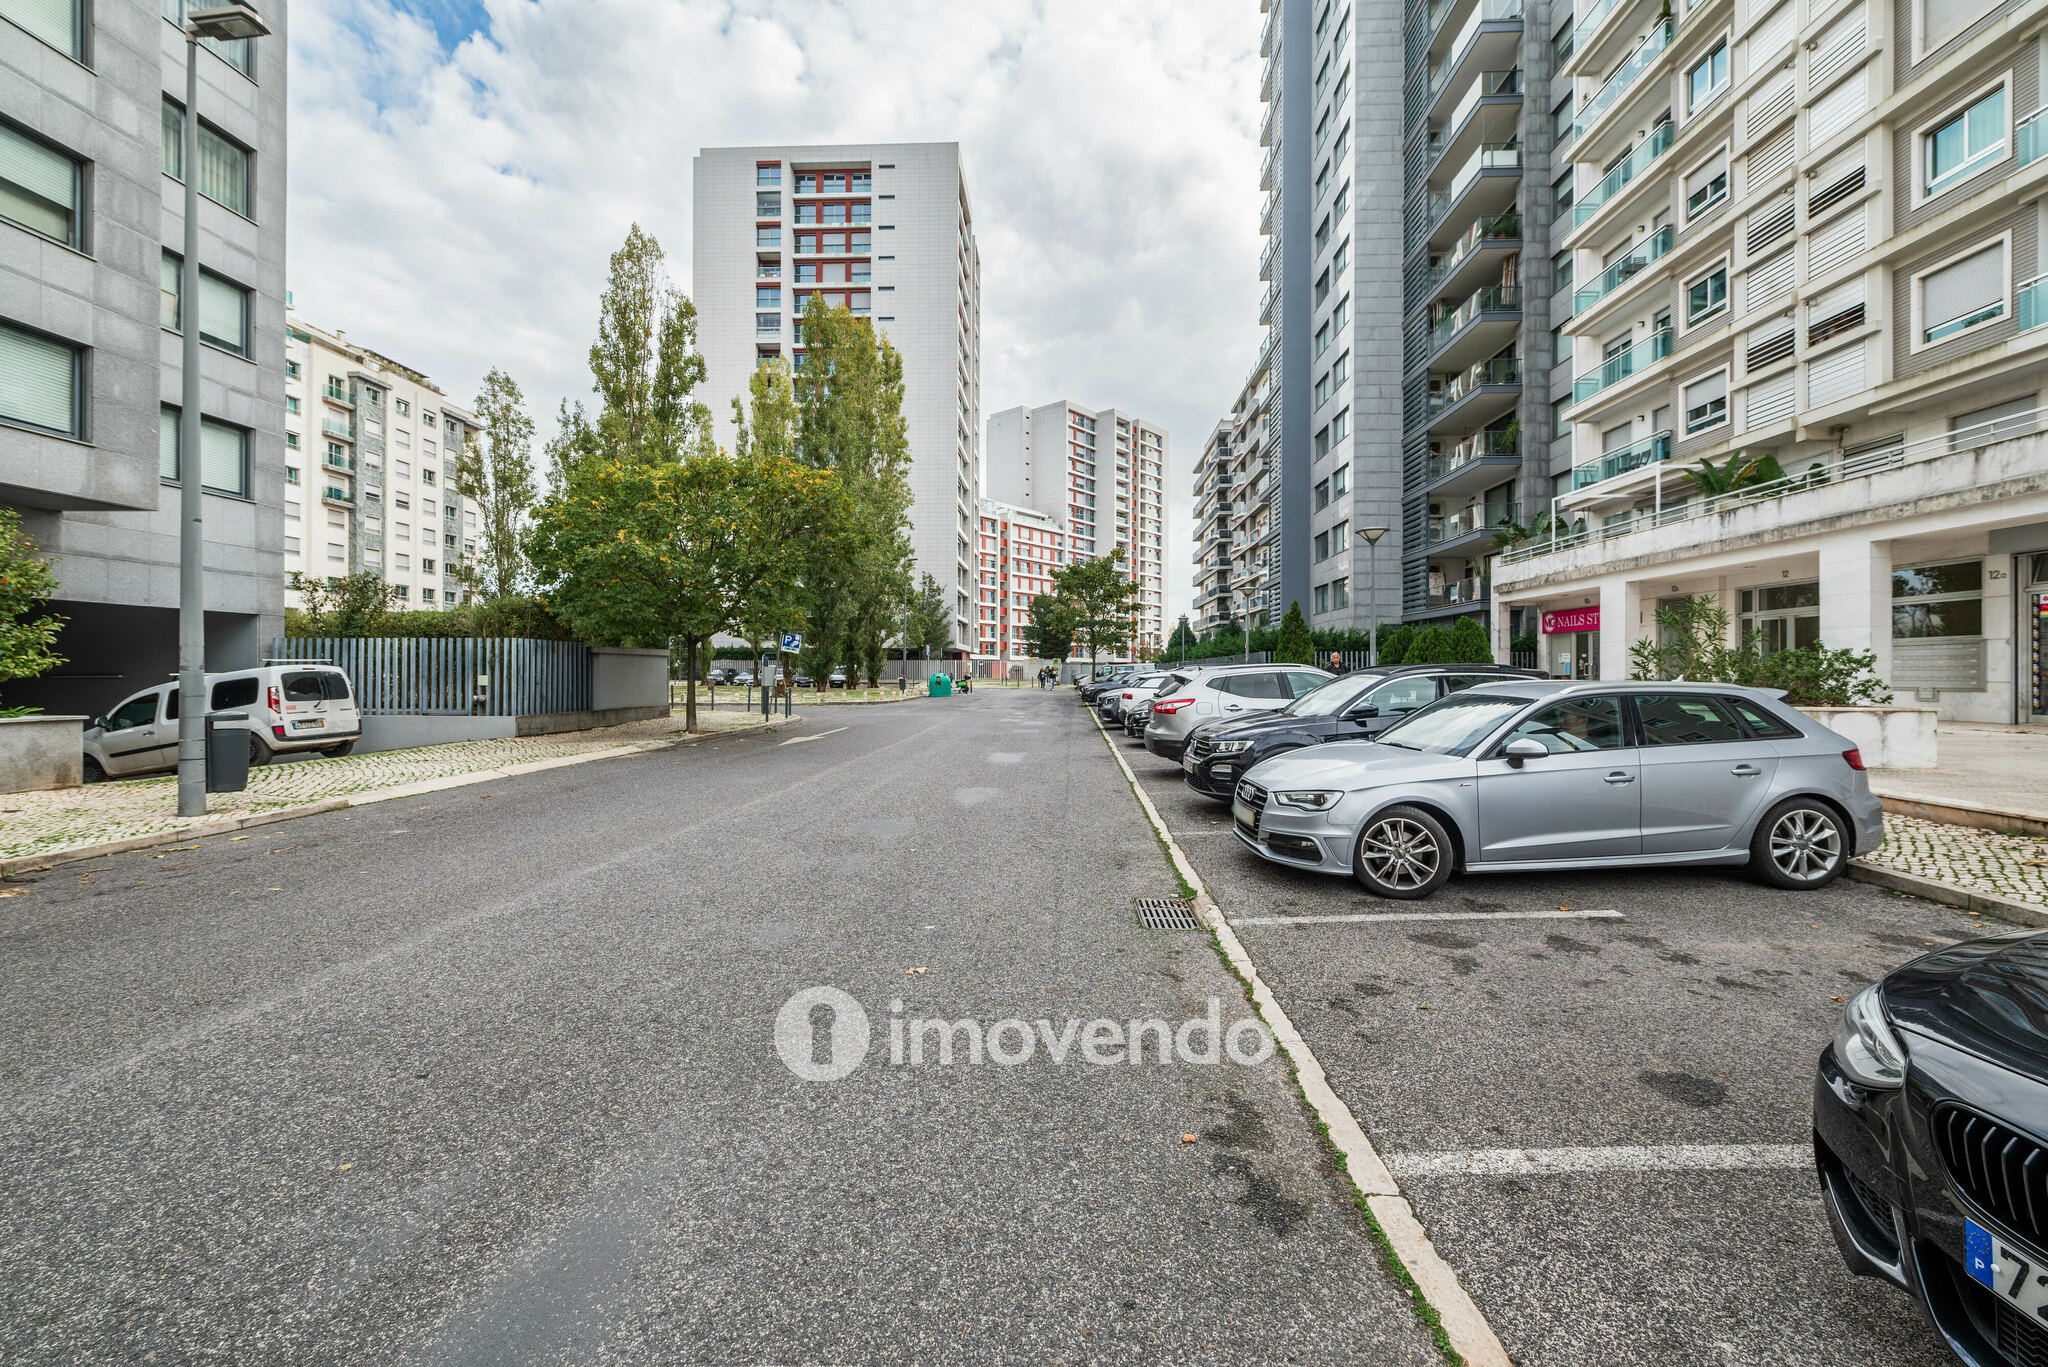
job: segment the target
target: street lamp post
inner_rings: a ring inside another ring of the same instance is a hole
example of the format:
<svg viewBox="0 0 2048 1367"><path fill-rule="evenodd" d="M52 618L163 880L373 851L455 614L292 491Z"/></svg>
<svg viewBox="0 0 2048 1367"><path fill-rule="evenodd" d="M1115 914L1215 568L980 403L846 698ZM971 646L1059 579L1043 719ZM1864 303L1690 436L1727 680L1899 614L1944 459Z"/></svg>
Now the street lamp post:
<svg viewBox="0 0 2048 1367"><path fill-rule="evenodd" d="M203 548L199 291L197 48L201 39L229 41L267 36L271 30L246 3L190 11L186 16L187 68L180 160L184 188L183 258L180 271L179 321L182 334L182 374L179 455L180 511L179 689L177 798L180 817L206 814L205 718L206 714Z"/></svg>
<svg viewBox="0 0 2048 1367"><path fill-rule="evenodd" d="M1377 667L1377 595L1376 544L1390 530L1382 526L1360 528L1355 534L1367 543L1369 559L1369 665Z"/></svg>

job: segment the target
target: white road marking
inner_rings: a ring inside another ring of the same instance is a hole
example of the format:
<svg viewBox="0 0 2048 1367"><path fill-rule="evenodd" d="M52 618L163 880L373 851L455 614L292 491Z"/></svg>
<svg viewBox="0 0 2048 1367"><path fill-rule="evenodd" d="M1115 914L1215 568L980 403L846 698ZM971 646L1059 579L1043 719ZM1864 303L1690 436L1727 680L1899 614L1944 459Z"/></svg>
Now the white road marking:
<svg viewBox="0 0 2048 1367"><path fill-rule="evenodd" d="M792 738L779 743L781 745L786 745L806 742L822 738L849 729L844 726L817 733Z"/></svg>
<svg viewBox="0 0 2048 1367"><path fill-rule="evenodd" d="M1233 926L1292 925L1456 920L1483 921L1583 919L1617 920L1626 918L1618 910L1547 910L1523 912L1416 912L1234 918L1229 922Z"/></svg>
<svg viewBox="0 0 2048 1367"><path fill-rule="evenodd" d="M987 755L987 763L1001 765L1008 765L1021 763L1025 757L1021 753L1009 752L993 752Z"/></svg>
<svg viewBox="0 0 2048 1367"><path fill-rule="evenodd" d="M1809 1169L1814 1161L1811 1144L1621 1146L1537 1149L1492 1149L1458 1152L1389 1154L1385 1160L1392 1173L1407 1179L1452 1176L1516 1176L1624 1171L1643 1172L1734 1171L1756 1169Z"/></svg>

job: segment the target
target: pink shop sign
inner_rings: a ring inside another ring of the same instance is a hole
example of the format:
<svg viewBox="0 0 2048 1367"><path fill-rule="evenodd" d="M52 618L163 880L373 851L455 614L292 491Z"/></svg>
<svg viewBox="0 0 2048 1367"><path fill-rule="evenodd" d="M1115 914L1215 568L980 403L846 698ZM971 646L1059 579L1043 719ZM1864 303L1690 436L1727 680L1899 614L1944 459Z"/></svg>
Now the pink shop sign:
<svg viewBox="0 0 2048 1367"><path fill-rule="evenodd" d="M1571 633L1598 630L1600 625L1600 610L1597 606L1557 611L1546 611L1542 614L1541 627L1543 634Z"/></svg>

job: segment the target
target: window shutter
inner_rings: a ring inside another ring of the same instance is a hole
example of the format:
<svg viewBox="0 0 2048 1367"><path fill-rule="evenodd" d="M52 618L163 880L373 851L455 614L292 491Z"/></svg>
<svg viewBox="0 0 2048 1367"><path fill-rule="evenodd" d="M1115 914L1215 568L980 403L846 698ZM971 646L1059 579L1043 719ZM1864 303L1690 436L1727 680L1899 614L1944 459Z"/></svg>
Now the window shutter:
<svg viewBox="0 0 2048 1367"><path fill-rule="evenodd" d="M1795 249L1789 247L1766 260L1752 265L1745 276L1744 309L1748 310L1790 289L1793 283Z"/></svg>
<svg viewBox="0 0 2048 1367"><path fill-rule="evenodd" d="M1813 360L1808 365L1808 407L1820 407L1850 397L1865 388L1866 363L1866 340L1860 340L1851 345Z"/></svg>
<svg viewBox="0 0 2048 1367"><path fill-rule="evenodd" d="M239 353L246 352L246 296L241 289L203 271L200 276L200 290L199 322L202 337Z"/></svg>
<svg viewBox="0 0 2048 1367"><path fill-rule="evenodd" d="M1922 327L1929 328L1963 317L2001 299L2004 287L2003 245L1995 244L1922 278Z"/></svg>
<svg viewBox="0 0 2048 1367"><path fill-rule="evenodd" d="M167 408L160 410L159 471L161 480L176 481L179 477L180 418L178 413Z"/></svg>
<svg viewBox="0 0 2048 1367"><path fill-rule="evenodd" d="M246 435L241 430L201 420L201 475L203 488L239 495L246 493Z"/></svg>
<svg viewBox="0 0 2048 1367"><path fill-rule="evenodd" d="M1746 102L1745 131L1752 136L1767 128L1793 106L1797 94L1793 72L1783 71L1762 85Z"/></svg>
<svg viewBox="0 0 2048 1367"><path fill-rule="evenodd" d="M80 57L76 11L80 0L0 0L0 14L51 46L76 59Z"/></svg>
<svg viewBox="0 0 2048 1367"><path fill-rule="evenodd" d="M1867 80L1860 69L1813 103L1809 110L1809 146L1816 146L1849 125L1867 109Z"/></svg>
<svg viewBox="0 0 2048 1367"><path fill-rule="evenodd" d="M1836 21L1816 42L1816 54L1810 63L1808 81L1810 89L1823 86L1866 50L1867 24L1864 4L1858 4ZM1932 0L1933 5L1943 0Z"/></svg>
<svg viewBox="0 0 2048 1367"><path fill-rule="evenodd" d="M1772 15L1755 26L1743 42L1745 54L1745 71L1762 70L1765 62L1790 40L1796 30L1796 14L1798 6L1795 0L1786 0Z"/></svg>
<svg viewBox="0 0 2048 1367"><path fill-rule="evenodd" d="M0 325L0 417L74 435L78 432L76 389L77 354L72 347Z"/></svg>
<svg viewBox="0 0 2048 1367"><path fill-rule="evenodd" d="M1783 128L1755 146L1745 158L1746 189L1751 189L1792 162L1795 148L1793 123L1787 123Z"/></svg>
<svg viewBox="0 0 2048 1367"><path fill-rule="evenodd" d="M1757 429L1790 418L1796 410L1795 372L1788 370L1781 374L1749 386L1745 392L1744 427L1750 429Z"/></svg>
<svg viewBox="0 0 2048 1367"><path fill-rule="evenodd" d="M1719 154L1686 177L1684 189L1688 199L1725 172L1726 166L1726 154Z"/></svg>
<svg viewBox="0 0 2048 1367"><path fill-rule="evenodd" d="M0 124L0 178L70 213L76 211L76 165L70 158L5 126Z"/></svg>
<svg viewBox="0 0 2048 1367"><path fill-rule="evenodd" d="M1694 383L1687 385L1684 390L1684 404L1688 411L1727 397L1727 378L1725 372L1716 372Z"/></svg>
<svg viewBox="0 0 2048 1367"><path fill-rule="evenodd" d="M1809 237L1808 264L1809 277L1821 276L1859 255L1867 246L1866 211L1859 205L1835 223Z"/></svg>

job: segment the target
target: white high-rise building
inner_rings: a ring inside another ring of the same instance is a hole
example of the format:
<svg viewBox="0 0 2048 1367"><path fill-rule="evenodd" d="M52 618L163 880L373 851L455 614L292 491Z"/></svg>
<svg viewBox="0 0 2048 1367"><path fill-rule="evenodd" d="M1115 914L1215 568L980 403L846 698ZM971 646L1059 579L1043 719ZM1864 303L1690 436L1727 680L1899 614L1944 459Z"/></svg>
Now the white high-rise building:
<svg viewBox="0 0 2048 1367"><path fill-rule="evenodd" d="M1164 474L1168 439L1164 430L1117 409L1092 410L1064 401L1035 408L1016 407L993 415L989 421L984 487L989 498L1049 514L1065 524L1070 561L1105 556L1122 546L1131 578L1140 588L1133 649L1159 648L1164 643Z"/></svg>
<svg viewBox="0 0 2048 1367"><path fill-rule="evenodd" d="M869 318L902 356L913 497L911 538L917 569L950 588L955 606L953 638L958 651L975 648L972 584L979 488L979 257L957 143L704 148L693 161L693 293L708 376L704 390L722 446L732 441L731 400L746 395L750 373L778 355L800 369L805 358L795 323L813 292Z"/></svg>
<svg viewBox="0 0 2048 1367"><path fill-rule="evenodd" d="M476 513L457 491L456 458L476 421L419 372L349 341L346 332L324 332L286 313L284 570L318 581L366 571L379 573L393 589L394 609L440 609L462 603L468 595L456 572L461 559L475 553ZM287 606L302 607L301 594L287 590Z"/></svg>

